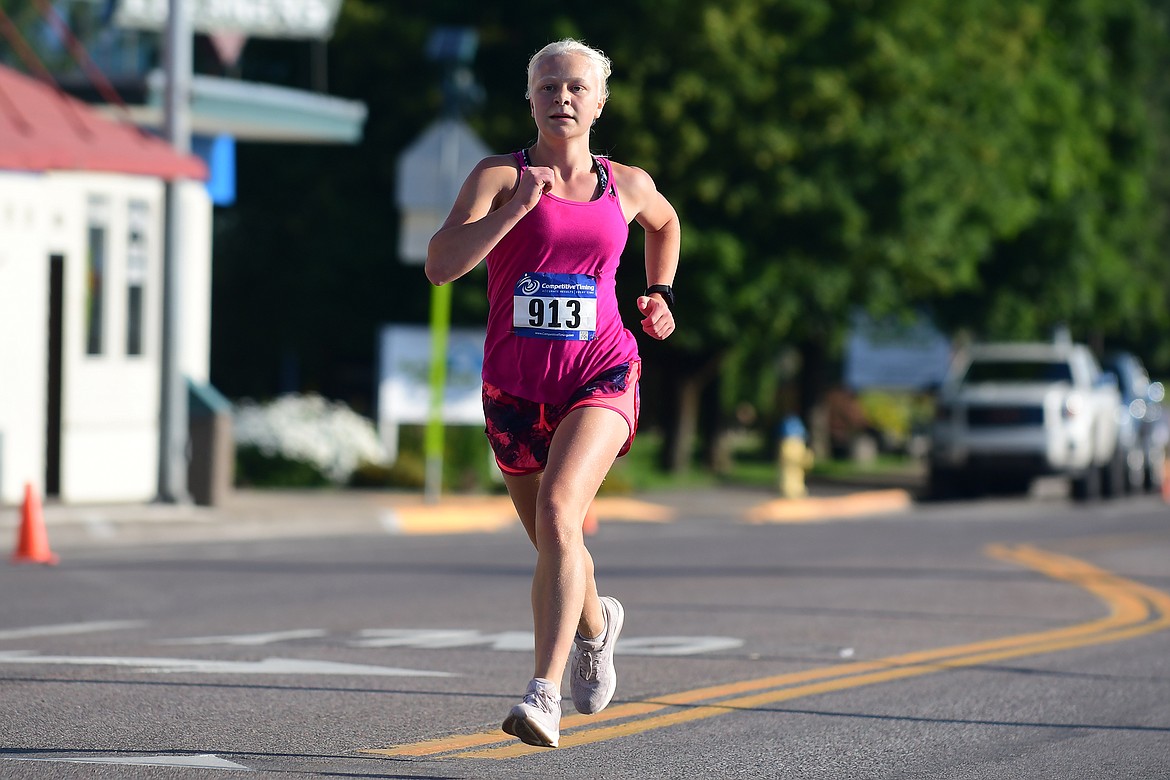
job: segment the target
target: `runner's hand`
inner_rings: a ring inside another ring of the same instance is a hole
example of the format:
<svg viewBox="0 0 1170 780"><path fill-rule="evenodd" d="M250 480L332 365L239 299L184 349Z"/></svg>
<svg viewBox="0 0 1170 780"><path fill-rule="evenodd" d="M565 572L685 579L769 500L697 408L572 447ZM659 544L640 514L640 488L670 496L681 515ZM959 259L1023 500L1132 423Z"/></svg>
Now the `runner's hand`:
<svg viewBox="0 0 1170 780"><path fill-rule="evenodd" d="M675 324L672 312L665 302L656 297L648 296L638 296L637 305L640 312L645 315L641 322L642 327L645 333L658 340L665 340L675 329Z"/></svg>
<svg viewBox="0 0 1170 780"><path fill-rule="evenodd" d="M531 211L539 202L541 195L551 190L554 183L554 174L551 168L545 167L529 167L522 174L515 196L524 207L526 211Z"/></svg>

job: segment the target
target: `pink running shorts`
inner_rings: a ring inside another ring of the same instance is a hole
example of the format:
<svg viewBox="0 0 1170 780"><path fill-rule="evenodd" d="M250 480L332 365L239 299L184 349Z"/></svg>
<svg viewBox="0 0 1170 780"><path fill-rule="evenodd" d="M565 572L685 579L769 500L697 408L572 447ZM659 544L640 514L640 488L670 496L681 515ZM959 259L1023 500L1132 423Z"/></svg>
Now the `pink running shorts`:
<svg viewBox="0 0 1170 780"><path fill-rule="evenodd" d="M541 472L546 466L552 437L558 425L573 410L585 407L610 408L622 415L629 426L629 436L618 453L618 457L627 453L635 437L640 405L639 391L640 361L632 361L605 371L576 392L563 404L542 404L514 396L488 383L483 382L482 397L486 422L486 432L498 465L505 474L520 476Z"/></svg>

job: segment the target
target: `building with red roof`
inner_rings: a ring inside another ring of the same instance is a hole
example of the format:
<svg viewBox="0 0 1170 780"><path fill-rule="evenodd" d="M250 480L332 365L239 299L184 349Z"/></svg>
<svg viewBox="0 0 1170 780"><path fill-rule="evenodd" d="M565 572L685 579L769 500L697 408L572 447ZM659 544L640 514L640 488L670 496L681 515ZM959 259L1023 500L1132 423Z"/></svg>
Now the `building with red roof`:
<svg viewBox="0 0 1170 780"><path fill-rule="evenodd" d="M198 157L178 154L164 141L130 124L114 122L100 115L87 105L57 89L0 65L0 169L44 172L53 170L92 171L148 176L168 180L179 178L205 180L208 173L205 165Z"/></svg>
<svg viewBox="0 0 1170 780"><path fill-rule="evenodd" d="M158 488L163 302L163 261L166 182L173 182L183 210L180 369L193 383L207 383L209 373L212 205L205 185L208 169L198 157L176 153L167 143L128 123L113 121L51 86L0 65L0 503L18 503L28 482L43 495L72 503L149 501Z"/></svg>

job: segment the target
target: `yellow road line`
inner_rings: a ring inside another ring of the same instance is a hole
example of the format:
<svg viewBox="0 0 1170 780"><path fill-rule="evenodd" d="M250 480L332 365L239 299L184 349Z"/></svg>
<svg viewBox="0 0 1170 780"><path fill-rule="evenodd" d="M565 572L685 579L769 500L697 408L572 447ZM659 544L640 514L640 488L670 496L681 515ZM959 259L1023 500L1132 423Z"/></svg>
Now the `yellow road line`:
<svg viewBox="0 0 1170 780"><path fill-rule="evenodd" d="M1072 583L1094 594L1111 609L1107 617L1067 627L909 653L869 662L858 662L700 688L643 701L614 706L596 716L566 716L562 722L561 747L593 743L798 698L1019 657L1127 639L1170 628L1170 595L1111 573L1080 560L1031 547L994 545L986 550L991 557L1032 568L1051 578ZM507 736L495 731L452 736L384 749L365 750L360 752L391 756L417 756L449 754L445 757L506 759L544 750L516 742L484 750L475 749L507 741ZM600 724L628 719L626 723L604 726ZM674 706L687 708L654 715Z"/></svg>
<svg viewBox="0 0 1170 780"><path fill-rule="evenodd" d="M672 707L683 706L710 699L724 698L762 687L773 687L840 674L841 667L830 667L765 678L718 685L654 698L650 700L610 706L601 713L592 716L566 715L560 725L563 730L649 714ZM477 746L495 744L508 739L498 730L440 738L383 749L370 749L358 752L390 756L419 756L432 755ZM859 667L858 671L881 668L882 664L876 661L846 665L851 669Z"/></svg>

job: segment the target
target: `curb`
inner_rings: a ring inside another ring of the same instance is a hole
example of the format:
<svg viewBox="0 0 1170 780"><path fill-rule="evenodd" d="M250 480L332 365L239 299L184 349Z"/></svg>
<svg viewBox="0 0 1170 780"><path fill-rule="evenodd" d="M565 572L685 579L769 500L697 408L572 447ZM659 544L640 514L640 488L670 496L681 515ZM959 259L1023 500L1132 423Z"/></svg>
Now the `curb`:
<svg viewBox="0 0 1170 780"><path fill-rule="evenodd" d="M342 493L239 491L217 507L153 504L49 505L44 508L45 523L53 536L60 534L71 542L119 542L131 537L183 540L222 540L284 536L293 537L358 534L441 535L502 532L521 525L508 496L448 496L430 504L419 494L366 492ZM793 499L765 499L767 494L712 496L701 502L697 496L654 496L649 500L627 497L598 497L593 506L595 517L605 523L673 523L684 517L710 517L712 522L735 522L755 525L808 523L858 519L907 510L914 504L909 490L887 489ZM0 510L0 533L18 528L19 506L15 512Z"/></svg>
<svg viewBox="0 0 1170 780"><path fill-rule="evenodd" d="M747 513L746 522L750 524L773 524L821 522L848 519L859 519L870 516L906 510L912 506L912 498L908 491L900 489L866 491L833 497L810 497L794 499L777 499L756 507Z"/></svg>

